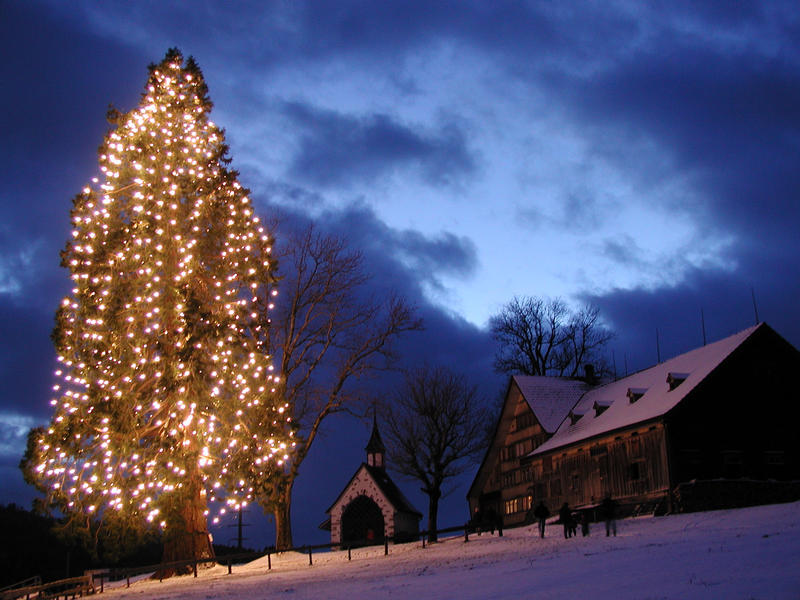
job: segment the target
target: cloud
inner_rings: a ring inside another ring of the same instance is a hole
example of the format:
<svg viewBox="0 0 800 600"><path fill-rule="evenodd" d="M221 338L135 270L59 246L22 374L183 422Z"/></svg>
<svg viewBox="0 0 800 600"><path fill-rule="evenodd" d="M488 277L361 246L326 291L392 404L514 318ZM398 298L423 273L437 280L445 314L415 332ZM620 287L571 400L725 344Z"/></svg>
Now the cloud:
<svg viewBox="0 0 800 600"><path fill-rule="evenodd" d="M31 416L12 412L0 412L0 465L5 466L16 466L20 458L20 447L24 449L29 430L37 424Z"/></svg>
<svg viewBox="0 0 800 600"><path fill-rule="evenodd" d="M298 151L292 162L290 173L295 178L324 186L338 185L349 186L356 182L372 182L380 176L408 167L415 167L427 182L437 186L450 184L475 170L475 160L467 145L465 132L454 122L445 123L432 133L419 132L385 114L374 114L362 117L356 117L317 108L297 102L287 102L283 111L296 125L303 129Z"/></svg>
<svg viewBox="0 0 800 600"><path fill-rule="evenodd" d="M581 299L599 307L604 318L617 334L614 344L617 359L618 373L622 374L622 356L627 357L629 370L644 368L657 362L655 330L659 330L662 359L679 354L702 344L701 310L708 341L720 339L754 324L757 310L759 319L765 321L797 347L800 342L800 322L796 317L796 310L788 308L787 304L800 296L800 278L786 275L797 272L794 256L776 254L767 248L741 257L735 270L720 268L696 268L688 270L679 283L648 288L618 289L602 294L584 294Z"/></svg>

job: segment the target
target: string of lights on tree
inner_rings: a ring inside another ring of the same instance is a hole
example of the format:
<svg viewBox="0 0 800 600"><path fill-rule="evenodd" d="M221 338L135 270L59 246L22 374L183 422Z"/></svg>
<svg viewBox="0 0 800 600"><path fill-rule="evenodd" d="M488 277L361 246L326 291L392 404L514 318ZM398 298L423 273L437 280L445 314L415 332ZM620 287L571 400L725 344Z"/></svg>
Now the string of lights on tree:
<svg viewBox="0 0 800 600"><path fill-rule="evenodd" d="M98 514L106 510L126 511L166 527L164 505L198 474L211 501L226 498L228 508L245 504L252 491L237 464L265 471L281 468L292 452L294 424L276 389L280 384L269 357L267 312L275 295L271 241L229 163L223 132L209 119L211 104L203 78L194 62L172 49L161 64L151 66L148 84L139 106L128 114L109 114L113 126L99 151L100 176L75 197L71 214L73 234L62 254L62 265L69 269L74 286L59 308L54 336L58 357L52 421L38 440L36 473L66 509Z"/></svg>

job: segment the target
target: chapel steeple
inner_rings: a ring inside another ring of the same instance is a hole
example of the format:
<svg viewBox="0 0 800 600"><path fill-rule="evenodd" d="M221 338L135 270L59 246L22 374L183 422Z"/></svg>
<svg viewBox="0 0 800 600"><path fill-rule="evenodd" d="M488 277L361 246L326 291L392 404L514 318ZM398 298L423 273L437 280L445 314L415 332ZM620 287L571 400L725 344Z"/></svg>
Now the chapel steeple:
<svg viewBox="0 0 800 600"><path fill-rule="evenodd" d="M367 453L367 464L370 466L377 467L383 469L385 468L385 453L386 449L382 441L378 428L376 414L373 414L373 428L370 439L365 449Z"/></svg>

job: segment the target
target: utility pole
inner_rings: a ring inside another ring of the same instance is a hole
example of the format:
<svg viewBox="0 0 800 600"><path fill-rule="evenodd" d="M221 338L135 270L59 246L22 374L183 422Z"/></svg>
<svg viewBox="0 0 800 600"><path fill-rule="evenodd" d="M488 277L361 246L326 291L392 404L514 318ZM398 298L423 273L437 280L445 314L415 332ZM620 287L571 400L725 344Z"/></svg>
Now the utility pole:
<svg viewBox="0 0 800 600"><path fill-rule="evenodd" d="M658 328L656 328L656 339L657 359L657 363L660 364L661 362L660 350L660 346L659 333Z"/></svg>
<svg viewBox="0 0 800 600"><path fill-rule="evenodd" d="M707 343L706 332L703 309L701 307L701 325L702 329L703 345L704 347Z"/></svg>

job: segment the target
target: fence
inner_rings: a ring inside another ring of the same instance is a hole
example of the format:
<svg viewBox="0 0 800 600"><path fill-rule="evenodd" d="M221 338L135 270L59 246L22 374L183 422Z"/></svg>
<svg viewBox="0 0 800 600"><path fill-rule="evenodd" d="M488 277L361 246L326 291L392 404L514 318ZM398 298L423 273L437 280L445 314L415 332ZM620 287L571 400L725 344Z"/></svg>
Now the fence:
<svg viewBox="0 0 800 600"><path fill-rule="evenodd" d="M347 559L352 561L352 552L360 548L374 547L378 544L371 540L357 540L344 543L333 543L297 546L278 551L272 549L262 552L237 553L214 558L185 560L131 568L86 571L84 576L24 587L17 587L0 592L0 600L59 598L73 598L94 593L103 593L105 586L105 582L126 580L126 587L130 587L132 577L149 573L163 574L167 570L191 567L194 578L198 576L198 567L210 563L227 566L228 574L232 574L233 565L253 561L266 556L268 571L272 570L272 556L286 552L296 552L308 555L308 565L313 567L313 555L315 551L336 549L347 550ZM440 534L464 531L464 542L468 542L471 533L480 535L481 530L469 524L435 530L435 532L422 531L418 535L424 549L431 533ZM389 556L389 544L398 542L393 538L386 537L383 542L385 556ZM501 526L498 531L499 536L503 535Z"/></svg>
<svg viewBox="0 0 800 600"><path fill-rule="evenodd" d="M88 574L81 576L46 583L20 587L14 587L0 592L0 600L11 600L24 598L30 600L34 598L39 599L75 598L93 594L95 591L92 575Z"/></svg>

